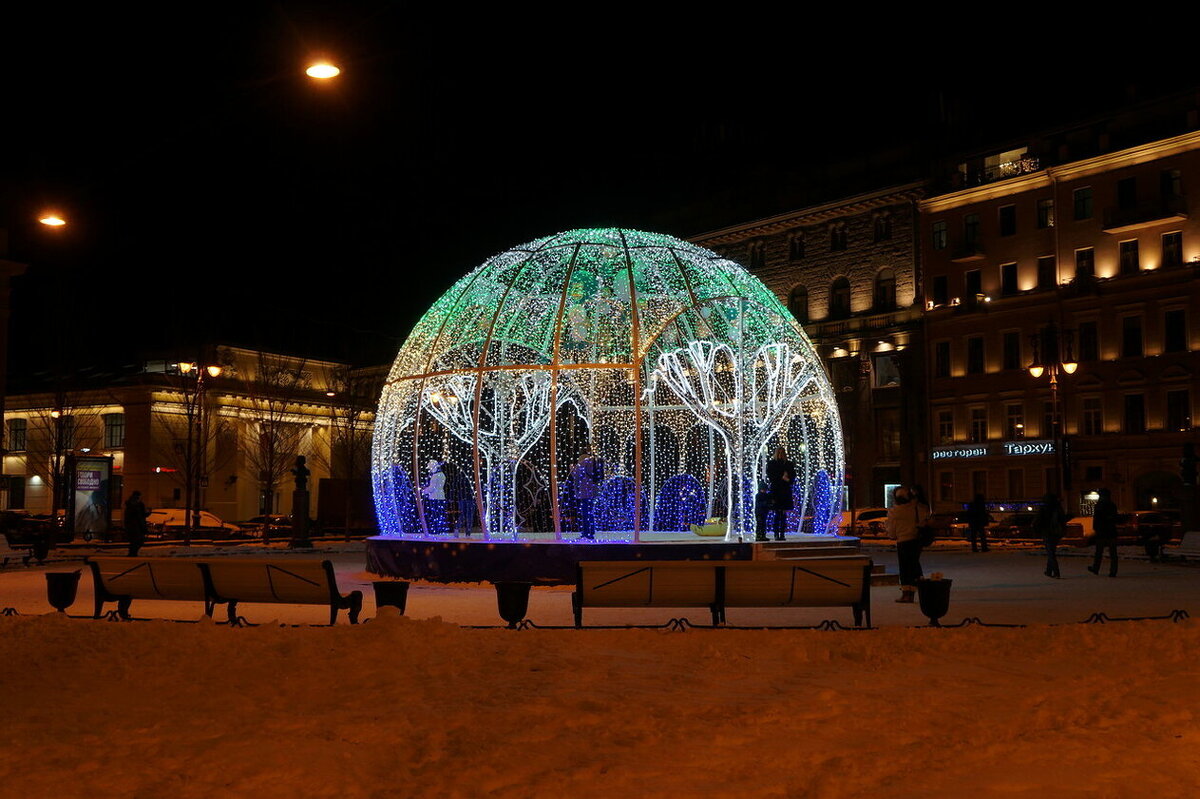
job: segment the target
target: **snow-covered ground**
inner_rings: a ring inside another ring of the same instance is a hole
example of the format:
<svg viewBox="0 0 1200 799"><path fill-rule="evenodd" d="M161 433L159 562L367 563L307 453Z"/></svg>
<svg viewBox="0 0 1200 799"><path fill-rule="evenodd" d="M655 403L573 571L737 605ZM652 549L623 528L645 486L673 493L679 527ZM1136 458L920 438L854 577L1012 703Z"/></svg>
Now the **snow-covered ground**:
<svg viewBox="0 0 1200 799"><path fill-rule="evenodd" d="M1037 556L1016 550L978 555L941 548L925 555L926 571L939 570L955 580L950 622L966 616L1032 625L1022 628L914 629L923 620L917 608L894 604L895 587L874 589L876 631L854 632L778 630L471 630L459 624L498 624L491 587L414 586L406 618L385 612L359 627L278 626L267 621L319 623L321 609L246 605L252 628L156 621L113 623L50 614L39 569L0 572L0 605L15 607L22 615L0 618L0 794L10 797L152 797L633 796L1196 796L1200 788L1199 622L1132 622L1098 625L1061 624L1101 611L1113 616L1158 615L1179 607L1200 614L1200 570L1127 559L1117 580L1087 574L1082 557L1063 559L1064 581L1046 579ZM731 623L804 624L832 617L849 624L849 611L729 611ZM569 624L569 593L564 589L535 589L528 616L540 624ZM360 552L334 553L343 590L366 585L366 618L376 616ZM596 610L586 620L599 624L665 620L688 612ZM133 603L137 616L196 619L200 612L178 603ZM91 579L85 574L73 615L91 612ZM894 568L894 555L876 552Z"/></svg>

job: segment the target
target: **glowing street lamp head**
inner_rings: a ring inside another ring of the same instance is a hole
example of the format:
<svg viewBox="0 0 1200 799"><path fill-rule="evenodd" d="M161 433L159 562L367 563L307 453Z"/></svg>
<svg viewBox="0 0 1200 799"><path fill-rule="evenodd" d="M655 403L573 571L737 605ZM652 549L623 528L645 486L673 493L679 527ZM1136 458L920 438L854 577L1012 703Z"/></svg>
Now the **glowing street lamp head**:
<svg viewBox="0 0 1200 799"><path fill-rule="evenodd" d="M318 61L307 67L306 74L310 77L319 80L327 80L338 76L341 71L338 67L326 61Z"/></svg>
<svg viewBox="0 0 1200 799"><path fill-rule="evenodd" d="M65 219L61 216L55 213L45 213L39 217L38 221L42 224L49 227L62 227L66 225Z"/></svg>

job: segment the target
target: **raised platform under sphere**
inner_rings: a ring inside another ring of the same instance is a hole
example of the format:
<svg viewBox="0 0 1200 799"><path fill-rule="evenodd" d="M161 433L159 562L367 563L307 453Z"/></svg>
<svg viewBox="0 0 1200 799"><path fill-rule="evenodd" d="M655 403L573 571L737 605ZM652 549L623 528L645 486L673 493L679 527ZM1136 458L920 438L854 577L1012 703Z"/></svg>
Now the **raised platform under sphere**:
<svg viewBox="0 0 1200 799"><path fill-rule="evenodd" d="M577 562L589 560L741 560L772 559L797 550L810 550L812 555L820 555L823 549L857 545L857 539L824 535L800 535L789 537L786 542L744 543L708 540L686 533L643 534L643 540L637 543L623 541L555 541L553 534L525 534L522 540L514 542L497 542L468 537L444 537L425 539L405 539L383 536L367 539L367 571L383 576L448 583L518 580L544 585L575 584Z"/></svg>

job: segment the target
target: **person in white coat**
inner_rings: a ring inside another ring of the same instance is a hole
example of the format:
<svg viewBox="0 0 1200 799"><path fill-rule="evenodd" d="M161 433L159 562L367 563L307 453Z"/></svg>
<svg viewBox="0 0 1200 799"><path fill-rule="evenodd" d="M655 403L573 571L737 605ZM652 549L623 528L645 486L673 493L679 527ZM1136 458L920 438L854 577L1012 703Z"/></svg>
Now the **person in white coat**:
<svg viewBox="0 0 1200 799"><path fill-rule="evenodd" d="M901 486L896 488L893 495L894 503L888 511L886 530L889 537L896 541L901 597L896 602L913 603L917 580L923 574L920 562L921 546L919 527L928 522L930 513L929 508L916 500L910 488Z"/></svg>

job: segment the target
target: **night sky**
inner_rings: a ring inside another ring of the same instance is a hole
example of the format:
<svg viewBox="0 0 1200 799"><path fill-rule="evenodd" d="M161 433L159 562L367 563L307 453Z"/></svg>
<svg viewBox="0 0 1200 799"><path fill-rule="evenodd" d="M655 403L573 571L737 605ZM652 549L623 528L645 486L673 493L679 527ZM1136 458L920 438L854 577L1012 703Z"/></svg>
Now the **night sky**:
<svg viewBox="0 0 1200 799"><path fill-rule="evenodd" d="M897 153L923 158L940 151L996 141L1180 86L1191 74L1158 66L1146 76L1100 69L1064 82L1034 58L987 71L940 68L929 45L888 24L854 37L852 48L801 26L764 24L762 16L713 17L693 7L674 20L605 4L524 21L457 5L432 13L396 3L261 3L162 5L155 12L54 7L4 14L3 169L0 173L0 226L9 229L9 258L31 264L29 274L14 283L10 370L18 377L163 354L184 357L204 340L376 363L388 361L415 320L456 278L500 250L571 227L619 225L685 236L872 187L829 180L829 165L856 158L872 178L893 177ZM322 85L303 76L303 67L314 54L326 54L343 68L343 77ZM45 208L57 208L71 224L56 234L35 223Z"/></svg>

